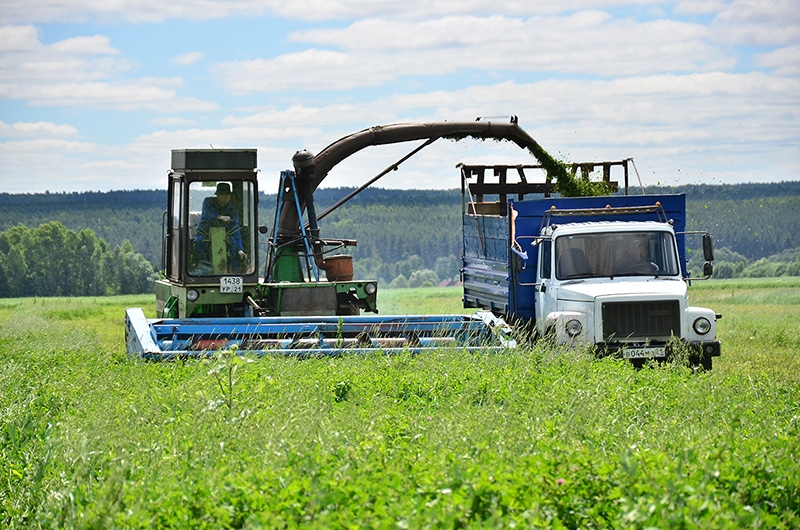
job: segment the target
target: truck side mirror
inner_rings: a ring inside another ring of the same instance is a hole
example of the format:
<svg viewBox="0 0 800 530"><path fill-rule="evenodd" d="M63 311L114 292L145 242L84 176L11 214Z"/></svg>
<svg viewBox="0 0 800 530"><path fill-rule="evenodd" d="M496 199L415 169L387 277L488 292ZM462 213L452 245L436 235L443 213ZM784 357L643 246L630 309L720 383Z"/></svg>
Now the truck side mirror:
<svg viewBox="0 0 800 530"><path fill-rule="evenodd" d="M708 278L712 276L713 272L713 265L710 261L706 261L703 266L703 274L705 278Z"/></svg>
<svg viewBox="0 0 800 530"><path fill-rule="evenodd" d="M704 258L706 262L714 262L713 248L713 244L711 236L709 233L705 233L702 238L703 250L704 254Z"/></svg>

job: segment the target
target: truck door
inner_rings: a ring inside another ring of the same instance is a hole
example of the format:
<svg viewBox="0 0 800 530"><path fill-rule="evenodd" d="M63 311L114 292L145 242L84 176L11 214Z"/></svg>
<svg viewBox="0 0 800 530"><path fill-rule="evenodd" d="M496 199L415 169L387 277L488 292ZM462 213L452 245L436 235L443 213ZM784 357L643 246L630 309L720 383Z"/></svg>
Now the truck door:
<svg viewBox="0 0 800 530"><path fill-rule="evenodd" d="M548 239L543 241L540 245L538 268L539 286L536 291L535 310L535 317L537 325L537 329L540 333L544 331L543 326L543 318L556 309L555 302L557 298L556 293L557 288L553 278L553 264L552 241Z"/></svg>

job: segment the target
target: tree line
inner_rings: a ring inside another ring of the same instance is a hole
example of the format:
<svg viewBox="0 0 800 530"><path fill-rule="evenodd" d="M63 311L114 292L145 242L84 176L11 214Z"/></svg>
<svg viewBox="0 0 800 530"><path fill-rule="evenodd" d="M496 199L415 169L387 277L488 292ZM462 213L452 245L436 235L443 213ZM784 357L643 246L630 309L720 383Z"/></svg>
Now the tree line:
<svg viewBox="0 0 800 530"><path fill-rule="evenodd" d="M126 240L112 248L89 228L76 232L68 229L58 222L52 221L32 229L22 224L0 232L0 297L61 296L82 296L124 294L152 292L155 272L153 265Z"/></svg>
<svg viewBox="0 0 800 530"><path fill-rule="evenodd" d="M414 286L457 278L460 266L462 197L460 190L395 190L380 188L369 188L323 219L321 225L323 237L356 239L359 245L349 250L353 256L356 277L379 279L383 285ZM800 181L764 184L708 185L645 188L647 193L687 193L687 230L707 230L712 233L717 251L716 277L734 277L751 274L793 274L793 256L782 253L800 246ZM87 228L114 249L128 241L134 251L141 254L156 268L161 262L162 215L166 207L166 192L162 190L131 190L129 191L34 194L0 194L0 230L7 230L19 224L36 227L55 221L79 233ZM322 188L314 194L319 213L350 192L354 188ZM259 222L273 230L275 195L260 193ZM262 236L260 254L265 255L266 237Z"/></svg>

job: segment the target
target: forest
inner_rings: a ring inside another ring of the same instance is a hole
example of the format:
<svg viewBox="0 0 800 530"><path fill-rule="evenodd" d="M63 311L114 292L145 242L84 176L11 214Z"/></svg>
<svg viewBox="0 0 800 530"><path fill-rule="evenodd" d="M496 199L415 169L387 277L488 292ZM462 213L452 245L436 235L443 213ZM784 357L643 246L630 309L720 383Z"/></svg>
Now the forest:
<svg viewBox="0 0 800 530"><path fill-rule="evenodd" d="M156 275L154 266L126 240L112 248L103 240L97 237L91 229L85 228L79 232L67 229L60 222L52 221L34 228L18 225L0 233L0 298L39 296L78 296L128 294L150 292Z"/></svg>
<svg viewBox="0 0 800 530"><path fill-rule="evenodd" d="M71 295L73 287L53 285L54 278L80 278L94 272L96 280L74 280L76 293L90 294L123 292L118 270L132 267L146 278L160 266L162 222L167 193L158 189L103 192L23 194L0 193L0 264L6 277L0 285L0 296L12 296L26 288L45 289L45 293ZM358 245L353 250L356 277L379 279L386 287L416 287L457 279L460 260L462 199L460 190L397 190L370 187L320 222L324 237L357 239ZM710 230L715 242L716 256L715 278L758 276L800 275L800 181L764 184L698 185L675 187L646 187L645 193L687 193L687 230ZM27 257L21 247L38 242L50 244L61 241L65 246L56 263L31 251ZM354 188L322 188L315 193L318 213L348 194ZM273 230L275 194L260 194L259 221ZM690 269L697 270L702 266L697 252L690 254ZM15 279L22 255L27 269L23 280ZM36 231L45 225L59 236L46 236ZM45 267L45 271L31 273L36 266ZM265 252L266 238L262 237L261 254ZM143 261L151 263L147 275ZM76 266L63 265L74 259ZM140 285L139 280L125 285ZM146 280L144 290L151 288Z"/></svg>

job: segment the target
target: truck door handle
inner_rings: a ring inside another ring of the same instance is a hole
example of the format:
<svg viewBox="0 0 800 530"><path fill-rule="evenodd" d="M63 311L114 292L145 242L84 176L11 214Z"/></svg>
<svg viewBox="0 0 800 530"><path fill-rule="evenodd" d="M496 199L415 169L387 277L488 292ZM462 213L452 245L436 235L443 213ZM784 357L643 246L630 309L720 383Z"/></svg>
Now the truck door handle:
<svg viewBox="0 0 800 530"><path fill-rule="evenodd" d="M545 293L546 291L546 285L544 284L542 284L540 290L540 292Z"/></svg>

